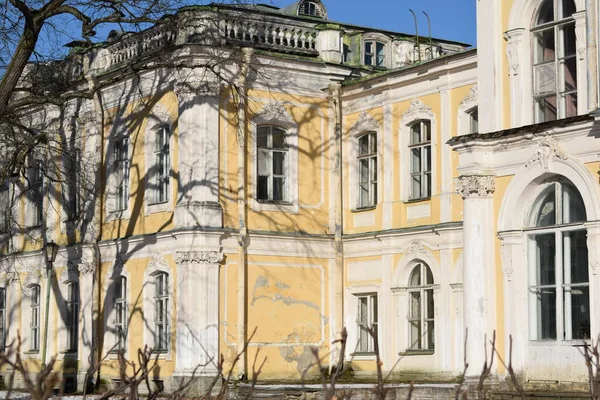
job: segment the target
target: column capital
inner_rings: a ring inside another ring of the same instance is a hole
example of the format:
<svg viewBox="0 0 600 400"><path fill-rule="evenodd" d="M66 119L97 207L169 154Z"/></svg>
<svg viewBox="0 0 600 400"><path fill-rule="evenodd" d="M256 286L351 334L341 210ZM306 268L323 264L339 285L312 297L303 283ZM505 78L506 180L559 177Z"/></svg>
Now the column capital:
<svg viewBox="0 0 600 400"><path fill-rule="evenodd" d="M506 50L509 61L509 74L515 76L519 74L520 59L519 58L519 47L523 36L526 30L523 28L517 28L505 32L503 36L507 42L507 46Z"/></svg>
<svg viewBox="0 0 600 400"><path fill-rule="evenodd" d="M463 199L470 198L483 198L490 197L495 191L495 177L492 175L463 175L454 179L455 191L463 197Z"/></svg>
<svg viewBox="0 0 600 400"><path fill-rule="evenodd" d="M212 251L176 251L174 259L177 264L193 263L206 264L217 264L221 262L224 258L224 254L220 252Z"/></svg>

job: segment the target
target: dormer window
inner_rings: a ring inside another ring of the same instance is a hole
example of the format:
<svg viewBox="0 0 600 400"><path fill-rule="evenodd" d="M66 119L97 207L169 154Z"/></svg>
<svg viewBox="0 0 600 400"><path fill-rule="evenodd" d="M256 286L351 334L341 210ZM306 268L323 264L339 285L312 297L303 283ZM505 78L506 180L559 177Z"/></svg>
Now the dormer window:
<svg viewBox="0 0 600 400"><path fill-rule="evenodd" d="M364 42L365 47L364 56L364 64L374 66L381 67L385 67L385 43L378 41L373 40Z"/></svg>
<svg viewBox="0 0 600 400"><path fill-rule="evenodd" d="M321 5L315 2L311 1L306 1L301 3L298 9L298 15L304 15L322 18L325 14Z"/></svg>

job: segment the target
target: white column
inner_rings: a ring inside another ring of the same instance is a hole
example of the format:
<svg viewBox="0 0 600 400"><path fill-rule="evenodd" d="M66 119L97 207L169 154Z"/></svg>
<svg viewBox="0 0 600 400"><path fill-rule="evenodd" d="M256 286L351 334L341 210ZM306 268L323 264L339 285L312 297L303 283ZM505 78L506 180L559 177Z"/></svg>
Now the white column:
<svg viewBox="0 0 600 400"><path fill-rule="evenodd" d="M588 263L589 263L589 279L590 289L589 287L590 298L591 338L597 338L600 333L600 296L596 295L600 292L600 222L590 222L585 224L587 231Z"/></svg>
<svg viewBox="0 0 600 400"><path fill-rule="evenodd" d="M177 252L175 258L177 269L176 330L176 375L190 375L197 366L201 366L195 374L203 375L216 373L219 353L219 264L223 259L223 254L215 251L188 251L186 252Z"/></svg>
<svg viewBox="0 0 600 400"><path fill-rule="evenodd" d="M527 272L519 271L527 268L527 263L522 261L526 258L525 243L522 230L498 233L501 243L501 250L503 281L505 344L505 353L503 358L507 363L509 359L509 344L511 335L513 340L512 357L512 364L515 371L520 372L526 365L528 334L528 315L526 311L527 299L528 276Z"/></svg>
<svg viewBox="0 0 600 400"><path fill-rule="evenodd" d="M219 83L209 72L199 69L182 69L177 71L178 80L175 85L175 90L179 103L178 134L178 202L175 213L175 219L177 227L222 227L222 211L219 201L219 88Z"/></svg>
<svg viewBox="0 0 600 400"><path fill-rule="evenodd" d="M439 296L435 303L436 309L440 310L437 316L439 325L436 330L438 335L436 348L440 350L440 366L442 371L452 371L452 341L454 337L452 329L451 290L450 286L452 271L452 250L449 248L440 248L440 271L441 275L439 284L440 284Z"/></svg>
<svg viewBox="0 0 600 400"><path fill-rule="evenodd" d="M81 261L78 265L79 274L80 306L79 343L79 350L78 389L82 390L85 384L86 375L95 361L93 352L95 347L94 342L94 332L95 328L93 319L94 285L97 262L94 258L90 260Z"/></svg>
<svg viewBox="0 0 600 400"><path fill-rule="evenodd" d="M494 302L493 221L493 200L491 196L495 189L494 175L470 175L461 177L455 179L455 189L464 198L463 221L463 258L464 318L465 328L468 332L467 343L467 358L469 365L466 375L470 377L480 376L485 360L485 344L491 339L494 326Z"/></svg>
<svg viewBox="0 0 600 400"><path fill-rule="evenodd" d="M393 165L393 159L394 155L393 146L393 136L392 127L393 121L392 108L391 104L386 104L384 107L383 132L382 142L383 144L383 156L385 165ZM391 173L383 173L383 179L384 183L383 188L383 229L391 229L393 225L393 203L394 181L395 175Z"/></svg>
<svg viewBox="0 0 600 400"><path fill-rule="evenodd" d="M522 93L522 78L520 72L520 48L522 44L523 35L525 32L525 28L518 28L504 32L504 39L508 42L506 50L508 58L509 68L511 111L511 126L516 127L524 124L521 104L530 104L528 101L522 102L522 96L527 96L531 99L531 95L528 90L527 93ZM531 112L526 113L531 115Z"/></svg>
<svg viewBox="0 0 600 400"><path fill-rule="evenodd" d="M463 283L452 283L450 285L452 292L453 335L454 339L453 346L453 371L456 373L462 373L464 369L464 335L463 310Z"/></svg>
<svg viewBox="0 0 600 400"><path fill-rule="evenodd" d="M576 63L577 63L576 72L578 85L577 86L577 92L578 114L586 114L588 111L588 85L584 83L587 81L587 77L586 44L587 40L586 33L586 11L581 11L574 14L573 15L575 22L576 43L577 47L576 51L577 55Z"/></svg>

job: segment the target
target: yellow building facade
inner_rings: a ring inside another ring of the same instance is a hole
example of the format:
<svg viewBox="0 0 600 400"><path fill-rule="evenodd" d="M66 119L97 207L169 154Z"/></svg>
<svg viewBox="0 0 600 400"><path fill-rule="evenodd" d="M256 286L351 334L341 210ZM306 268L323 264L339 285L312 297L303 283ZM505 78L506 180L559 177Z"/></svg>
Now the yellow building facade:
<svg viewBox="0 0 600 400"><path fill-rule="evenodd" d="M315 347L327 368L337 363L341 331L347 329L346 367L358 378L376 374L375 344L379 349L383 370L401 378L441 382L452 381L463 372L465 356L469 362L466 377L478 377L494 331L498 353L507 361L511 336L513 365L522 383L533 386L542 381L582 384L588 379L576 346L598 335L597 241L600 237L600 197L596 110L598 106L597 0L496 0L478 4L478 52L459 42L421 38L329 21L325 3L303 0L283 8L214 6L185 8L165 24L132 36L113 33L103 48L78 56L86 76L102 86L94 100L79 101L61 112L32 110L32 125L44 120L69 121L57 135L78 150L74 187L47 178L54 155L48 150L32 154L26 181L15 178L2 189L13 225L2 232L5 254L2 260L2 338L7 345L21 333L22 351L34 373L40 367L44 345L64 377L81 389L94 366L101 364L100 378L106 386L119 385L118 356L133 360L145 345L160 357L153 379L172 391L182 377L196 376L200 388L217 374L220 353L227 369L242 351L234 368L237 379L251 377L254 360L267 358L260 376L262 380L297 381L316 377ZM48 283L43 248L50 241L61 246ZM505 367L493 366L500 383L507 379ZM47 346L43 340L45 318L49 323ZM50 289L49 314L45 314L47 285ZM172 64L161 67L165 55Z"/></svg>

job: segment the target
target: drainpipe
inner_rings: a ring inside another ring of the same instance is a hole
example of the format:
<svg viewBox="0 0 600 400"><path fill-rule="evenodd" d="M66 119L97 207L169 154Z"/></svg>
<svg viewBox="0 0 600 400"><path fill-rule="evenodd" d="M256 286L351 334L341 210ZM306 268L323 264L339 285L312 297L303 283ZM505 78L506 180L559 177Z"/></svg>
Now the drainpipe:
<svg viewBox="0 0 600 400"><path fill-rule="evenodd" d="M238 306L237 310L238 314L237 348L240 355L238 366L238 379L242 380L247 378L247 355L244 349L246 341L247 325L247 309L246 305L247 285L247 247L248 232L247 228L246 161L246 143L248 136L246 118L246 111L247 79L250 63L254 52L252 48L242 48L243 62L234 89L234 103L237 107L238 151L238 219L239 226L238 249L238 284L237 288Z"/></svg>
<svg viewBox="0 0 600 400"><path fill-rule="evenodd" d="M342 236L343 232L343 187L342 136L341 131L342 111L341 84L336 83L329 85L329 93L331 104L334 113L335 129L334 134L335 156L335 163L333 176L335 189L334 212L334 220L335 230L334 235L335 257L335 270L334 274L335 284L334 294L335 314L336 318L335 323L335 329L339 339L344 326L344 257L343 240ZM332 359L331 365L338 360Z"/></svg>
<svg viewBox="0 0 600 400"><path fill-rule="evenodd" d="M598 22L598 12L596 0L586 0L586 25L587 47L586 51L587 55L588 105L588 110L591 111L598 109L599 105L598 67L599 57L599 53L597 48Z"/></svg>

